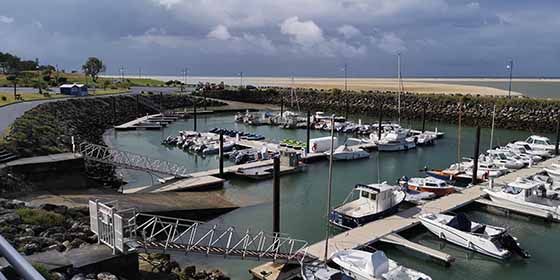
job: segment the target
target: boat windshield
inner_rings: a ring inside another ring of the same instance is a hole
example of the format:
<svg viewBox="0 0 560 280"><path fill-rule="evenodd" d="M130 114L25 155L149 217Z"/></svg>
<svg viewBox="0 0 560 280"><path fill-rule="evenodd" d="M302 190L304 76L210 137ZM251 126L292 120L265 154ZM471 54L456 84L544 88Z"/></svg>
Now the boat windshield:
<svg viewBox="0 0 560 280"><path fill-rule="evenodd" d="M528 144L524 144L523 147L526 149L524 150L530 151L528 150L532 150L532 149Z"/></svg>
<svg viewBox="0 0 560 280"><path fill-rule="evenodd" d="M521 193L523 189L521 188L519 188L511 186L507 186L503 191L506 193L513 194L517 194Z"/></svg>

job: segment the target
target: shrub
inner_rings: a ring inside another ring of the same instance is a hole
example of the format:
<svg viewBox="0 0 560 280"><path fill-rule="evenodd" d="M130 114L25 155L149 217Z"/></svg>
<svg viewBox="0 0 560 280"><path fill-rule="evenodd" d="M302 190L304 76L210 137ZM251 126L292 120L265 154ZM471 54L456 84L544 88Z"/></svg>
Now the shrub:
<svg viewBox="0 0 560 280"><path fill-rule="evenodd" d="M2 96L1 99L3 101L7 101L7 97L6 96Z"/></svg>
<svg viewBox="0 0 560 280"><path fill-rule="evenodd" d="M21 218L24 224L44 225L51 226L61 225L64 221L64 217L59 214L39 209L20 208L15 211Z"/></svg>
<svg viewBox="0 0 560 280"><path fill-rule="evenodd" d="M51 280L52 278L52 276L50 272L46 266L42 264L37 263L33 263L33 267L47 280Z"/></svg>

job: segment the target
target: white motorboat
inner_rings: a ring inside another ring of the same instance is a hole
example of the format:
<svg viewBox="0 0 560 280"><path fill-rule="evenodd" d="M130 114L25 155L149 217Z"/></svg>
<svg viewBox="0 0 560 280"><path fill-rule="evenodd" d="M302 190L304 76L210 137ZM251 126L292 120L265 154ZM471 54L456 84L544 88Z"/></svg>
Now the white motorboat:
<svg viewBox="0 0 560 280"><path fill-rule="evenodd" d="M489 177L498 177L503 175L507 173L508 169L504 167L495 165L493 162L481 161L478 162L477 174L477 178L486 180ZM472 177L474 171L472 167L474 163L471 163L470 167L466 169L465 174L471 177Z"/></svg>
<svg viewBox="0 0 560 280"><path fill-rule="evenodd" d="M530 181L541 183L544 188L547 191L542 193L547 195L546 196L550 198L557 199L560 197L560 186L558 180L555 181L552 177L546 175L540 174L536 174L530 176L524 177L520 177L515 180L518 182L532 182Z"/></svg>
<svg viewBox="0 0 560 280"><path fill-rule="evenodd" d="M516 239L509 234L505 228L470 221L462 212L455 216L440 214L422 214L419 218L422 224L431 232L440 238L465 248L499 259L503 259L515 254L525 258L530 257L520 246Z"/></svg>
<svg viewBox="0 0 560 280"><path fill-rule="evenodd" d="M301 275L304 280L355 280L342 272L341 270L326 266L322 263L311 263L313 264L302 263L301 268Z"/></svg>
<svg viewBox="0 0 560 280"><path fill-rule="evenodd" d="M356 144L363 143L359 139L349 138L345 144L338 147L334 150L333 155L333 160L352 160L369 158L370 154L357 146ZM330 152L326 151L327 156L330 156Z"/></svg>
<svg viewBox="0 0 560 280"><path fill-rule="evenodd" d="M505 148L509 149L512 152L518 155L524 155L529 158L533 161L533 163L541 161L545 158L547 158L551 156L549 152L545 151L539 151L527 150L527 148L531 149L530 148L527 144L527 146L519 144L512 143L508 143Z"/></svg>
<svg viewBox="0 0 560 280"><path fill-rule="evenodd" d="M556 181L560 181L560 164L551 164L551 166L543 168L543 169L547 174L549 176L554 180Z"/></svg>
<svg viewBox="0 0 560 280"><path fill-rule="evenodd" d="M202 154L206 155L217 154L219 153L219 143L213 142L215 143L210 143L206 144L206 147L202 150ZM235 142L231 141L227 141L223 143L223 151L226 152L230 151L234 148L235 144Z"/></svg>
<svg viewBox="0 0 560 280"><path fill-rule="evenodd" d="M422 134L415 135L414 138L416 142L417 145L430 145L434 144L437 137L435 134L425 133L420 133Z"/></svg>
<svg viewBox="0 0 560 280"><path fill-rule="evenodd" d="M509 169L519 169L525 167L526 164L522 161L518 159L514 158L508 157L504 151L498 150L489 150L487 151L488 155L486 156L481 156L478 158L483 160L481 161L490 161L497 165L497 166L502 167Z"/></svg>
<svg viewBox="0 0 560 280"><path fill-rule="evenodd" d="M364 251L351 249L347 250L344 250L334 253L331 259L335 264L337 264L344 273L356 280L431 280L431 277L427 275L412 269L404 267L389 258L381 251L376 251L372 253Z"/></svg>
<svg viewBox="0 0 560 280"><path fill-rule="evenodd" d="M525 152L528 154L538 156L545 158L549 158L552 157L552 151L547 150L533 149L530 144L524 141L517 141L510 145L516 146L523 147Z"/></svg>
<svg viewBox="0 0 560 280"><path fill-rule="evenodd" d="M388 185L385 181L384 183L366 185L360 184L356 185L341 205L337 206L331 211L329 219L330 223L342 228L347 229L358 227L375 220L392 215L397 212L400 204L405 201L406 193L395 186Z"/></svg>
<svg viewBox="0 0 560 280"><path fill-rule="evenodd" d="M383 135L381 139L377 141L378 151L400 151L412 149L416 148L416 144L413 138L407 138L408 130L400 128L391 131Z"/></svg>
<svg viewBox="0 0 560 280"><path fill-rule="evenodd" d="M555 146L551 144L550 139L546 137L534 135L528 137L525 141L533 150L542 150L550 152L554 152L555 148Z"/></svg>
<svg viewBox="0 0 560 280"><path fill-rule="evenodd" d="M526 209L529 211L543 211L551 219L560 219L560 200L548 198L546 194L546 190L541 182L532 181L520 182L516 181L508 184L507 186L499 190L489 189L483 190L490 196L491 200L514 206L522 209Z"/></svg>

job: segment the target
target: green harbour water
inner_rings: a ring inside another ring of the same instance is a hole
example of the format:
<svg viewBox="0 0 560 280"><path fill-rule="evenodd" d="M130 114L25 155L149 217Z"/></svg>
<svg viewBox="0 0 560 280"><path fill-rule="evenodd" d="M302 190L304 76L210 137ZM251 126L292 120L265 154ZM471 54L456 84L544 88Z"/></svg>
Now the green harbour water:
<svg viewBox="0 0 560 280"><path fill-rule="evenodd" d="M447 268L439 263L409 250L387 245L374 246L384 250L388 256L404 265L426 273L436 279L556 279L556 265L560 252L560 226L522 216L504 216L500 211L491 211L475 206L470 206L462 210L470 217L476 220L509 227L522 245L533 257L528 260L514 259L499 261L441 241L419 226L405 236L421 244L441 250L454 256L457 261ZM388 153L372 152L370 159L347 162L334 162L332 202L333 206L341 203L355 184L382 181L393 183L402 176L422 176L420 170L426 166L432 168L444 168L457 161L457 126L452 124L426 122L426 128L432 130L436 127L447 134L434 145L404 152ZM294 238L306 240L311 243L324 239L326 230L326 198L328 174L328 161L322 161L308 165L306 172L298 173L281 177L281 231ZM131 131L121 132L107 131L104 138L108 144L117 148L179 163L191 168L193 172L218 167L217 156L203 158L175 148L168 148L160 144L162 139L170 135L176 135L179 130L193 130L192 120L174 122L162 131ZM221 223L247 228L272 231L272 180L256 181L234 178L225 184L224 188L216 191L222 193L233 202L249 200L253 206L239 208L210 222ZM251 126L235 123L232 114L220 114L199 116L198 127L201 132L216 127L232 128L244 131L261 133L269 139L278 141L287 138L305 141L306 129L289 130L270 126ZM219 257L209 257L177 253L172 256L181 262L190 262L202 267L218 267L234 279L251 279L248 270L259 262ZM496 129L494 133L494 145L514 140L524 139L532 133L527 132ZM474 147L475 127L462 127L462 156L472 156ZM131 186L150 184L152 179L149 175L133 171L121 171ZM481 129L481 152L489 148L490 129ZM402 121L401 126L421 129L420 121ZM328 132L311 130L311 137L328 136ZM338 134L339 145L350 135ZM362 122L373 122L375 119L363 118ZM357 116L350 116L350 120L357 121ZM333 235L339 231L331 228ZM552 133L543 135L553 137Z"/></svg>

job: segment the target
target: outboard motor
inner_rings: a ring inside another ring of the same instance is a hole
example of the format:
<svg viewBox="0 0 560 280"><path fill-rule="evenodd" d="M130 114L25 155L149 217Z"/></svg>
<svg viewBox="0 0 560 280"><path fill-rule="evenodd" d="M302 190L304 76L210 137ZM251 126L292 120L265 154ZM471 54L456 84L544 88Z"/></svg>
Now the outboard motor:
<svg viewBox="0 0 560 280"><path fill-rule="evenodd" d="M503 234L500 238L500 242L504 248L513 253L523 258L530 258L530 254L520 247L519 243L510 235L508 234Z"/></svg>

